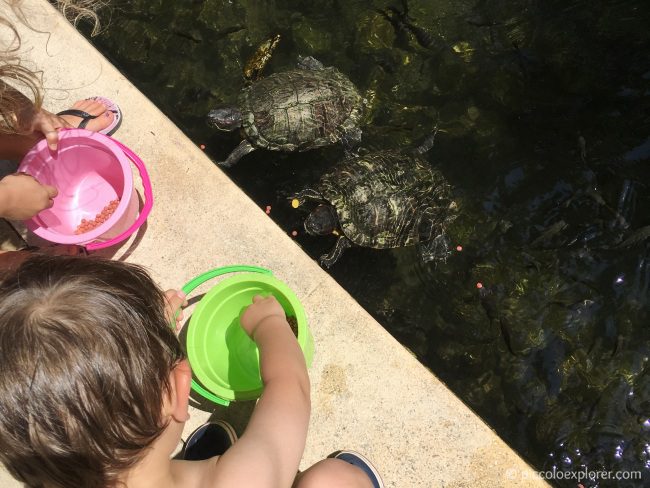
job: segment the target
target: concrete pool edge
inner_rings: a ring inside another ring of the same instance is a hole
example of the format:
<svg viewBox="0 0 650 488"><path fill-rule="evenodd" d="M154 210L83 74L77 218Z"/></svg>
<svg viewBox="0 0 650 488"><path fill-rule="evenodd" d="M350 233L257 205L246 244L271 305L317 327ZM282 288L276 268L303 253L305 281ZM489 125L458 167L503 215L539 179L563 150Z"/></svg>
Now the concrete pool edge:
<svg viewBox="0 0 650 488"><path fill-rule="evenodd" d="M314 363L311 369L313 413L303 468L339 448L363 451L378 467L388 487L522 486L546 486L525 462L369 315L357 302L315 263L237 187L196 146L44 0L24 1L26 16L37 30L31 30L18 24L23 41L22 54L32 67L42 68L47 89L45 107L53 112L67 108L77 99L103 94L119 103L125 118L116 137L137 152L147 164L154 187L156 201L147 229L136 246L123 245L115 256L147 266L162 287L177 287L195 275L217 266L240 263L269 267L298 294L308 314L316 348ZM186 433L204 421L209 413L194 409ZM1 471L0 486L20 486Z"/></svg>

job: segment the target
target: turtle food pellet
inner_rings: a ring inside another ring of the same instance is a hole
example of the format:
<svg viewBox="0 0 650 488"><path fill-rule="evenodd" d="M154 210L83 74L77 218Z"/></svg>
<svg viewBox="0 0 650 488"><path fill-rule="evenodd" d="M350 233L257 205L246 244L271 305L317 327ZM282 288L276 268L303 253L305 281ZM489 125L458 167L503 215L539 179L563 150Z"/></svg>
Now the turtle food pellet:
<svg viewBox="0 0 650 488"><path fill-rule="evenodd" d="M93 230L104 223L110 218L117 208L120 202L119 198L111 201L96 215L95 219L89 220L83 218L75 231L75 234L82 234L89 232Z"/></svg>
<svg viewBox="0 0 650 488"><path fill-rule="evenodd" d="M298 327L297 320L295 317L291 316L287 317L287 321L289 324L295 336L298 337Z"/></svg>

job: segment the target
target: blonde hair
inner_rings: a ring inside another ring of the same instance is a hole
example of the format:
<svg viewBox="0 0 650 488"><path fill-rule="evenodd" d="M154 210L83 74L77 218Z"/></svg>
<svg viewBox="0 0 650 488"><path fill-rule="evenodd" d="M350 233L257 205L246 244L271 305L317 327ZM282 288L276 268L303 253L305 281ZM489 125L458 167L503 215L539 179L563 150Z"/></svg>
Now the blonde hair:
<svg viewBox="0 0 650 488"><path fill-rule="evenodd" d="M16 28L7 18L0 16L0 29L9 31L8 42L0 47L0 134L23 134L29 131L30 127L20 127L20 114L26 111L37 111L41 109L43 99L42 94L42 72L32 70L22 65L18 54L21 44L20 36ZM91 36L97 35L101 30L101 26L97 11L109 3L105 0L49 0L75 27L81 21L89 21L93 26ZM22 0L4 0L22 22L29 26L28 20L21 10Z"/></svg>
<svg viewBox="0 0 650 488"><path fill-rule="evenodd" d="M109 4L109 0L47 0L54 6L75 26L81 21L85 20L90 22L93 27L91 34L92 38L101 32L101 26L99 17L97 12ZM17 16L27 25L29 24L25 15L21 10L21 5L24 0L4 0L12 9Z"/></svg>
<svg viewBox="0 0 650 488"><path fill-rule="evenodd" d="M50 0L50 3L56 6L69 21L76 27L79 21L85 20L90 22L93 26L91 37L98 35L101 31L101 27L100 20L97 13L100 9L108 5L108 0Z"/></svg>

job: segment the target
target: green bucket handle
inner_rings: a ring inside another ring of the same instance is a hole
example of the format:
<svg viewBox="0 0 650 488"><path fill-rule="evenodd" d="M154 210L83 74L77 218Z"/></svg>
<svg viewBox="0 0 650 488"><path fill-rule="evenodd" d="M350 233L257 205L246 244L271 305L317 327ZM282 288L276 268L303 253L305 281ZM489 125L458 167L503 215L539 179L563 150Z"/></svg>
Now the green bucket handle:
<svg viewBox="0 0 650 488"><path fill-rule="evenodd" d="M213 269L202 274L192 279L182 287L182 290L187 296L200 285L216 277L226 274L238 272L253 272L273 276L272 271L260 267L245 265L233 265ZM230 401L218 397L201 386L201 385L192 378L191 386L192 390L211 402L224 406L229 406Z"/></svg>

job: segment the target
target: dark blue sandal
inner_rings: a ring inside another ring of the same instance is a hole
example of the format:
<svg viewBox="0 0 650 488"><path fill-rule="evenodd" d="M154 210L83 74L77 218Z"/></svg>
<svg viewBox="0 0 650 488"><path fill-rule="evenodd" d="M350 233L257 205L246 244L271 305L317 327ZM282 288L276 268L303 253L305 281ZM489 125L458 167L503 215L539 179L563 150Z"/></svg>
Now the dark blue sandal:
<svg viewBox="0 0 650 488"><path fill-rule="evenodd" d="M185 443L181 457L185 460L190 460L194 461L208 459L217 456L223 455L237 440L237 435L233 427L228 423L222 420L218 420L205 423L192 432Z"/></svg>
<svg viewBox="0 0 650 488"><path fill-rule="evenodd" d="M359 453L355 451L343 450L339 450L329 455L328 458L332 458L339 459L355 466L363 470L370 479L373 485L373 488L384 488L385 486L377 470L369 460Z"/></svg>

